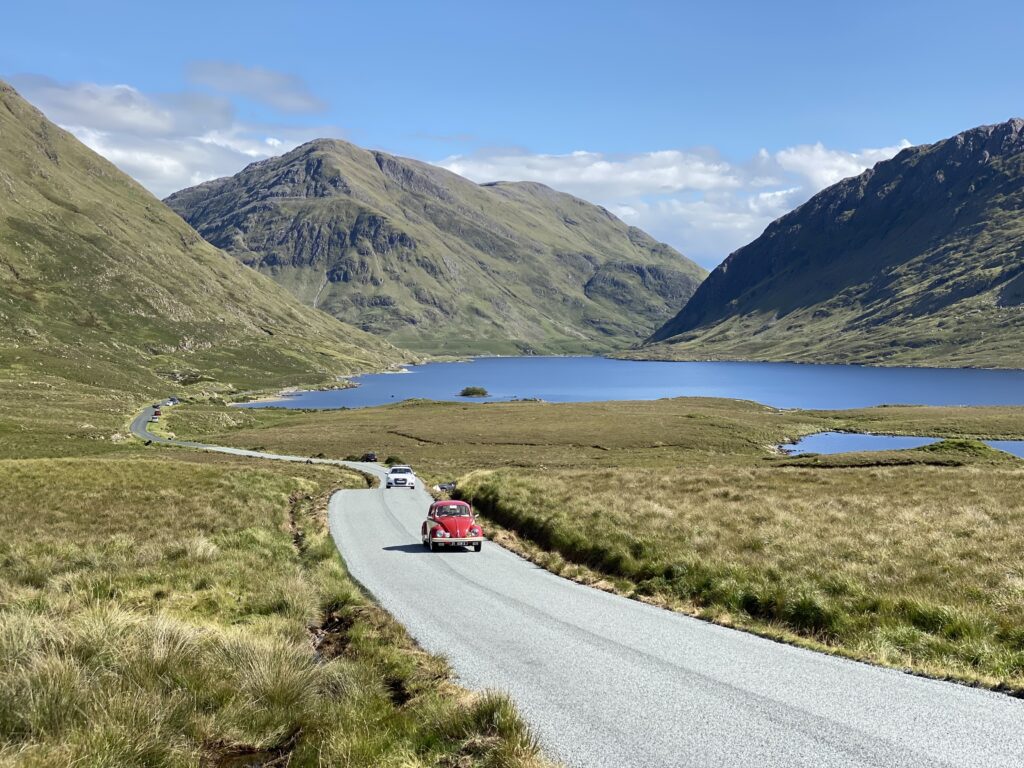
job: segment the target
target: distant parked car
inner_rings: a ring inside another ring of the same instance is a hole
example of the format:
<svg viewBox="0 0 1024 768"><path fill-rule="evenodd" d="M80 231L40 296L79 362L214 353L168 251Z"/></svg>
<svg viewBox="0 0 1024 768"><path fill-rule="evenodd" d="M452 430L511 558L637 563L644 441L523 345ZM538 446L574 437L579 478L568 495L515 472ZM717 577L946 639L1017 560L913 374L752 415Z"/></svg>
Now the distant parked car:
<svg viewBox="0 0 1024 768"><path fill-rule="evenodd" d="M172 397L168 399L167 404L170 405L176 405L180 403L179 399L175 397Z"/></svg>
<svg viewBox="0 0 1024 768"><path fill-rule="evenodd" d="M371 451L370 452L364 453L361 460L365 462L372 462L374 463L378 461L377 453Z"/></svg>
<svg viewBox="0 0 1024 768"><path fill-rule="evenodd" d="M482 528L475 519L472 508L467 502L458 500L436 501L429 506L427 517L421 527L421 543L433 552L444 546L470 546L477 552L481 551L484 534Z"/></svg>
<svg viewBox="0 0 1024 768"><path fill-rule="evenodd" d="M154 409L159 409L161 406L161 404L159 403L155 403L150 406Z"/></svg>
<svg viewBox="0 0 1024 768"><path fill-rule="evenodd" d="M385 487L389 489L392 488L415 488L416 482L416 477L411 468L404 465L397 465L390 468L385 479Z"/></svg>

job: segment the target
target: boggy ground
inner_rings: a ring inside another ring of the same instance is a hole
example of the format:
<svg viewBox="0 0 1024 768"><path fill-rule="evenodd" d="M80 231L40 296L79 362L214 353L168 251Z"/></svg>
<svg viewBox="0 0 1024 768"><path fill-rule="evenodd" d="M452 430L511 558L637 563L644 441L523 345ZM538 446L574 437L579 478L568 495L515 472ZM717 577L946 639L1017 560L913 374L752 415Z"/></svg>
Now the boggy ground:
<svg viewBox="0 0 1024 768"><path fill-rule="evenodd" d="M191 406L172 415L167 426L180 435L243 447L342 457L370 450L410 462L430 481L459 478L459 492L510 532L503 539L554 571L735 626L865 660L1014 691L1024 691L1024 566L1019 554L1024 544L1024 462L975 442L981 438L1024 438L1024 408L936 408L904 406L833 412L781 411L752 403L710 399L675 399L650 402L575 404L518 403L478 404L416 402L354 411L298 412ZM945 436L950 439L918 450L788 458L772 448L781 441L828 428Z"/></svg>
<svg viewBox="0 0 1024 768"><path fill-rule="evenodd" d="M501 696L469 694L453 685L445 662L416 648L399 625L365 598L349 578L326 531L323 513L331 489L366 486L363 476L335 468L259 463L186 451L120 447L104 457L0 460L0 707L0 765L160 766L323 765L380 766L457 765L538 766L544 763L514 708Z"/></svg>

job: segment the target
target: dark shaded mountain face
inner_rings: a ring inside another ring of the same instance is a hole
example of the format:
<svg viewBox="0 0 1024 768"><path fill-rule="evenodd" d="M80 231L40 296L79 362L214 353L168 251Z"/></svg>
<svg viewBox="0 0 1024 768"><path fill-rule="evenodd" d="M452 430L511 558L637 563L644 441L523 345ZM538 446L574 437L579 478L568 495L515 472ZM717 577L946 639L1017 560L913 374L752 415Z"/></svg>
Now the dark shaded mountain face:
<svg viewBox="0 0 1024 768"><path fill-rule="evenodd" d="M935 144L910 148L858 176L831 186L792 212L772 223L759 238L729 256L704 282L680 313L653 335L641 355L686 359L755 359L953 366L1024 367L1024 121L1016 119L1001 124L976 128Z"/></svg>
<svg viewBox="0 0 1024 768"><path fill-rule="evenodd" d="M170 391L189 381L208 381L248 388L327 380L335 374L378 369L398 360L398 351L386 343L299 303L286 291L207 243L171 210L119 170L52 123L0 81L0 380L12 377L40 390L46 377L123 392Z"/></svg>
<svg viewBox="0 0 1024 768"><path fill-rule="evenodd" d="M676 251L621 221L602 208L535 183L478 184L428 164L361 149L343 141L317 140L278 157L251 165L235 176L209 182L171 195L166 202L211 242L290 289L303 302L409 348L442 353L499 353L596 351L621 348L644 339L687 300L706 273Z"/></svg>

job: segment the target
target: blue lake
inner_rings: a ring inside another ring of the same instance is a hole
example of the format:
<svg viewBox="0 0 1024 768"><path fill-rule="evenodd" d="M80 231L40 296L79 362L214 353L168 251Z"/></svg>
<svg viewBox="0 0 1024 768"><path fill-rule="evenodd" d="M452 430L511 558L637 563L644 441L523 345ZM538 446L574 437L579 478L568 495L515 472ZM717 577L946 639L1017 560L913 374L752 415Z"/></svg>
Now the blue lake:
<svg viewBox="0 0 1024 768"><path fill-rule="evenodd" d="M794 444L780 446L793 456L811 453L830 454L853 452L911 449L937 442L939 438L830 432L823 432L807 436ZM1024 458L1024 441L984 441L991 447L1008 452L1016 456Z"/></svg>
<svg viewBox="0 0 1024 768"><path fill-rule="evenodd" d="M320 409L369 407L414 398L441 400L467 400L457 395L466 386L483 386L492 396L473 401L536 398L552 402L619 400L645 400L684 396L704 396L746 399L782 408L841 409L887 404L962 405L1024 405L1024 370L881 368L854 366L732 362L656 362L615 360L597 357L520 357L516 358L479 358L459 363L434 363L409 367L407 373L371 374L354 378L358 386L350 389L301 392L274 402L251 403L247 407L315 408Z"/></svg>

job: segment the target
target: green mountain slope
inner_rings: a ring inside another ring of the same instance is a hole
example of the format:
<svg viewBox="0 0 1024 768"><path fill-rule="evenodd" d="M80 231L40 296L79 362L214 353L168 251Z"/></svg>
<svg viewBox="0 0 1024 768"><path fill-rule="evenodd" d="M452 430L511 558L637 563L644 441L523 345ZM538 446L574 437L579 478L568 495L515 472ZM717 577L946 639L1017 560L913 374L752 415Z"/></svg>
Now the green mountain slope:
<svg viewBox="0 0 1024 768"><path fill-rule="evenodd" d="M167 391L199 379L247 388L322 381L340 373L383 367L399 355L390 345L297 302L289 293L207 243L171 210L108 162L51 123L7 85L0 82L0 370L4 379L39 387L43 376L125 392Z"/></svg>
<svg viewBox="0 0 1024 768"><path fill-rule="evenodd" d="M976 128L932 145L913 147L863 173L824 190L802 206L771 224L759 238L731 255L704 282L680 313L654 334L637 356L682 359L758 359L906 365L1024 367L1024 120L1016 119L1001 124Z"/></svg>
<svg viewBox="0 0 1024 768"><path fill-rule="evenodd" d="M686 301L706 273L671 248L624 224L604 209L534 183L477 184L428 164L365 150L342 141L317 140L277 158L255 163L237 174L176 193L165 201L211 242L278 281L306 303L406 347L435 352L564 352L621 348L644 339Z"/></svg>

